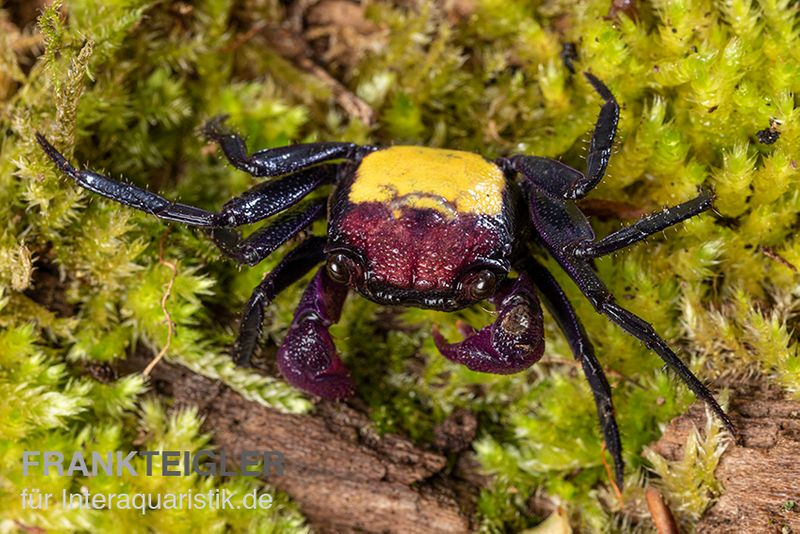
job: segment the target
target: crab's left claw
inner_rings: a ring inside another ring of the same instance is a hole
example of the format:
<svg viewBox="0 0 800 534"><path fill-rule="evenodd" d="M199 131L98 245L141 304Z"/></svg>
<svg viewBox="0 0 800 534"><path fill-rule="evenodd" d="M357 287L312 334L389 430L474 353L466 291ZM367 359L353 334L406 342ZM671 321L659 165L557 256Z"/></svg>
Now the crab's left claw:
<svg viewBox="0 0 800 534"><path fill-rule="evenodd" d="M530 280L524 273L515 280L507 280L490 300L497 308L498 316L494 323L476 332L459 328L468 337L459 343L447 343L435 325L432 334L439 351L450 360L462 364L475 371L497 374L509 374L521 371L529 367L541 358L544 348L542 311Z"/></svg>
<svg viewBox="0 0 800 534"><path fill-rule="evenodd" d="M302 390L322 398L335 399L347 397L354 393L354 385L349 373L338 355L328 328L339 319L343 303L348 291L347 286L332 281L323 266L317 273L303 295L294 316L292 324L278 352L277 361L280 372L289 383Z"/></svg>

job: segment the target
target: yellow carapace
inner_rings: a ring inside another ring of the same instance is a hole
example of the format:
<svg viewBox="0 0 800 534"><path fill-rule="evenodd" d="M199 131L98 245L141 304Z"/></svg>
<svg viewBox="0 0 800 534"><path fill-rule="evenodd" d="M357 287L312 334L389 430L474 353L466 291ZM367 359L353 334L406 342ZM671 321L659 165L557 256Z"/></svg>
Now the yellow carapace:
<svg viewBox="0 0 800 534"><path fill-rule="evenodd" d="M373 152L363 158L350 190L349 199L351 203L376 202L392 207L395 212L402 207L433 209L446 216L466 214L498 216L503 208L503 195L507 184L503 171L495 164L476 154L461 151L412 146L395 146Z"/></svg>

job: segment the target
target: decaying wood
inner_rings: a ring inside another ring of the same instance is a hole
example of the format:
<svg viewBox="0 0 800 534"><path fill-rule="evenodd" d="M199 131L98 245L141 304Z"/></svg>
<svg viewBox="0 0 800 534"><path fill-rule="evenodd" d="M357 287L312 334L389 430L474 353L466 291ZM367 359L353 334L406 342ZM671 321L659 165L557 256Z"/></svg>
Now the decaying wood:
<svg viewBox="0 0 800 534"><path fill-rule="evenodd" d="M476 424L471 413L459 413L435 431L434 442L441 450L462 451L451 470L446 469L447 459L437 451L422 449L403 437L377 434L361 409L356 405L321 401L312 414L298 415L284 414L247 401L226 386L178 366L161 362L151 373L156 392L173 400L173 408L196 406L205 419L204 430L213 433L214 444L234 458L243 450L275 450L284 453L284 475L267 479L270 484L290 494L317 532L435 532L464 533L474 529L470 522L479 487L486 484L465 444L473 440ZM698 533L759 532L800 532L800 402L782 398L781 392L753 389L749 393L737 390L730 411L740 432L741 445L730 445L722 457L716 475L725 492L697 525ZM706 414L704 406L696 404L684 415L675 419L652 449L669 460L682 459L684 445L692 428L705 428ZM120 373L141 372L151 355L142 353L127 360Z"/></svg>
<svg viewBox="0 0 800 534"><path fill-rule="evenodd" d="M354 407L343 403L321 402L313 414L299 415L281 413L250 402L225 386L180 367L161 362L153 369L151 377L159 393L174 399L173 407L196 406L205 419L204 430L212 433L215 445L235 458L242 450L270 450L283 452L284 458L284 475L270 477L267 482L291 495L317 532L374 532L433 533L437 532L460 533L470 531L469 512L464 503L474 502L477 490L471 483L444 472L447 459L439 453L421 449L403 437L376 434L367 417ZM147 363L148 355L128 359L126 372L134 371Z"/></svg>
<svg viewBox="0 0 800 534"><path fill-rule="evenodd" d="M757 390L746 393L739 390L732 401L731 412L741 437L741 445L730 445L722 457L715 475L724 488L724 493L703 517L697 527L698 532L717 533L800 532L800 402L785 399L780 392ZM682 458L684 444L693 427L704 428L706 415L703 405L695 404L688 413L674 420L668 427L663 436L652 448L670 461Z"/></svg>

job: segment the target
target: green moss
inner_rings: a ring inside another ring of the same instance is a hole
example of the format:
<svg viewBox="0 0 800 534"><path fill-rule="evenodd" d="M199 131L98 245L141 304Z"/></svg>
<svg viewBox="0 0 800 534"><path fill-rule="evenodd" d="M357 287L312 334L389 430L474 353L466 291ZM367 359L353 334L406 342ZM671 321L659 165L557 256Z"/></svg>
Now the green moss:
<svg viewBox="0 0 800 534"><path fill-rule="evenodd" d="M177 273L167 307L176 329L166 358L230 385L249 399L283 410L306 411L311 401L277 379L234 368L226 356L234 325L217 321L207 310L213 306L234 318L252 288L283 251L251 270L240 270L222 259L202 235L119 207L69 184L36 147L32 134L39 129L72 159L187 202L213 209L254 182L210 153L195 131L208 116L226 112L254 149L316 139L379 143L407 142L477 151L489 157L519 152L559 158L581 169L587 136L599 110L599 99L582 77L569 75L559 58L563 41L577 42L579 70L590 70L607 83L623 106L617 144L607 177L591 198L622 201L649 211L690 198L703 182L715 188L718 216L704 214L665 236L596 262L600 276L627 307L651 321L703 379L757 371L795 396L800 394L800 368L794 324L800 241L796 233L800 175L800 45L797 11L789 0L689 0L640 3L636 17L609 16L610 1L544 2L481 0L454 4L370 2L364 17L383 30L377 45L338 69L344 86L372 106L376 121L368 126L340 110L330 85L281 57L262 32L247 33L254 23L277 24L288 15L278 0L205 0L177 8L166 2L115 0L102 4L77 0L45 9L37 25L45 47L34 65L22 32L0 31L0 203L0 360L0 391L7 401L0 409L0 471L11 474L0 486L2 518L45 528L82 528L112 524L143 525L131 517L26 514L18 509L19 452L31 444L67 451L84 447L89 429L111 446L130 446L138 424L187 449L202 443L191 412L169 420L155 403L135 410L150 384L139 375L100 385L82 374L85 364L118 361L136 348L157 353L168 339L161 299L174 272L159 261L159 241L164 241L163 260L175 262ZM394 313L352 297L335 332L375 423L383 430L401 431L424 443L433 427L459 407L478 414L477 456L495 482L481 494L477 521L488 531L526 528L542 520L526 505L533 492L544 492L567 507L572 520L593 529L648 526L627 509L620 512L609 492L590 392L562 337L548 318L546 361L519 375L496 377L471 372L440 357L427 334L435 323L453 340L456 318L477 326L490 322L492 312L477 308L449 315L412 309ZM684 387L660 371L660 360L594 311L556 266L549 263L575 303L612 382L628 467L626 495L636 495L645 480L642 448L693 400ZM299 525L296 514L278 512L258 519L247 515L204 517L207 525L281 530ZM303 284L296 285L272 305L266 327L268 342L280 342ZM755 133L772 125L781 135L773 145L759 144ZM656 467L669 497L679 498L668 469ZM680 475L713 487L711 463L699 475ZM172 517L151 517L151 528L173 528ZM594 221L600 236L621 223ZM36 480L45 488L72 480ZM220 482L191 480L196 487Z"/></svg>

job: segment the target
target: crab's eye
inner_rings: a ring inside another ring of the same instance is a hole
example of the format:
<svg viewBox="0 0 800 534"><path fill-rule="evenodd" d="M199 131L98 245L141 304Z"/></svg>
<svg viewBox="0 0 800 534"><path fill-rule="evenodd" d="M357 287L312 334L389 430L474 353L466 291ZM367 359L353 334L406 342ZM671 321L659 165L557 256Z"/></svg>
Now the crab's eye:
<svg viewBox="0 0 800 534"><path fill-rule="evenodd" d="M344 253L336 253L329 256L327 263L327 271L331 279L339 283L347 284L356 280L361 275L361 266L355 259Z"/></svg>
<svg viewBox="0 0 800 534"><path fill-rule="evenodd" d="M471 299L476 300L482 300L493 295L498 281L498 277L492 270L480 270L467 276L462 283L462 288Z"/></svg>

